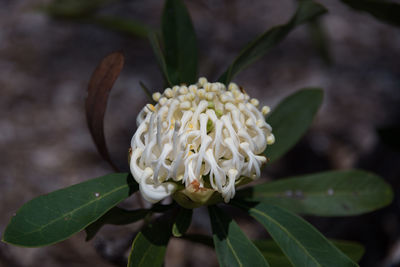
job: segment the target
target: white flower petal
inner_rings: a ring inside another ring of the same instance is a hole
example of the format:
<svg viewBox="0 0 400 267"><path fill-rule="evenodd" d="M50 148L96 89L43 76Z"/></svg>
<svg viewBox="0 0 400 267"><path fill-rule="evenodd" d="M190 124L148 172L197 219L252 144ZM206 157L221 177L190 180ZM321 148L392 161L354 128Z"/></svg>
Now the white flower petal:
<svg viewBox="0 0 400 267"><path fill-rule="evenodd" d="M264 120L265 113L269 112L269 108L263 107L261 112L257 107L260 102L256 99L252 99L240 88L234 83L229 84L228 90L223 83L210 83L204 78L200 78L196 85L182 86L176 86L167 89L162 93L154 94L153 99L159 102L154 106L149 104L144 107L137 118L138 129L131 141L132 152L130 166L133 175L140 186L140 190L144 198L153 203L157 202L174 193L178 186L168 180L180 181L188 188L194 188L201 192L207 184L214 190L220 192L226 203L235 196L235 182L241 176L247 176L254 179L260 176L260 169L267 159L262 154L266 147L275 141L271 127ZM204 179L208 175L209 185Z"/></svg>
<svg viewBox="0 0 400 267"><path fill-rule="evenodd" d="M158 185L153 184L151 180L147 179L142 181L139 185L139 189L144 199L145 199L151 203L156 203L162 200L167 197L171 196L176 190L178 186L174 183L170 182L165 182Z"/></svg>

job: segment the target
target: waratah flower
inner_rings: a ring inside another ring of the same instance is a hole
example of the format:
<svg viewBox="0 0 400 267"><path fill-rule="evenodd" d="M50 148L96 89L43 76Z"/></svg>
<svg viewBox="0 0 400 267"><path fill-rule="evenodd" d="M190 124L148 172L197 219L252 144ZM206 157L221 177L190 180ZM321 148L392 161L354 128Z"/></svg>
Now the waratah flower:
<svg viewBox="0 0 400 267"><path fill-rule="evenodd" d="M229 83L228 90L223 83L210 83L204 78L200 78L197 84L188 86L183 85L165 89L163 93L154 93L153 98L156 104L148 104L142 109L137 118L137 130L131 141L130 162L130 168L133 176L138 183L142 196L151 203L155 203L171 195L175 196L179 193L188 196L191 201L199 203L210 197L215 192L227 202L235 196L235 185L239 184L246 177L251 180L260 177L260 166L268 160L262 153L268 144L273 144L275 140L271 127L263 118L271 109L267 106L262 107L261 112L258 108L259 100L250 97L234 83Z"/></svg>

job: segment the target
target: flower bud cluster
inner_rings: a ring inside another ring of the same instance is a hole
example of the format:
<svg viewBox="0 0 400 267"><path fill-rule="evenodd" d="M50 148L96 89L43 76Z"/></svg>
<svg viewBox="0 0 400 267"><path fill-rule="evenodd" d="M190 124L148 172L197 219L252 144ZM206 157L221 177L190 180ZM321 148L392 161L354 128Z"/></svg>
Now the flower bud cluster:
<svg viewBox="0 0 400 267"><path fill-rule="evenodd" d="M271 127L266 122L264 116L271 110L267 105L258 110L259 103L258 99L252 99L234 83L230 83L228 87L221 83L210 83L204 78L200 78L196 84L188 86L183 85L165 89L163 93L154 93L153 98L155 105L147 104L138 115L137 120L138 128L131 141L130 168L133 176L139 184L142 196L153 204L176 192L181 184L187 188L194 187L200 191L205 188L215 190L221 194L226 203L235 196L235 185L242 176L254 179L260 176L260 166L268 160L262 154L268 144L273 144L275 140Z"/></svg>

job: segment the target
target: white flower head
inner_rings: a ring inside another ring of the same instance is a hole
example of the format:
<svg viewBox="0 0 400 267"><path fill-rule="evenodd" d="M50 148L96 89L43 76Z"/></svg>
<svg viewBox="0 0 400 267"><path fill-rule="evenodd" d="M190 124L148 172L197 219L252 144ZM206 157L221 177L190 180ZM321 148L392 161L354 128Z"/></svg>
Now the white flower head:
<svg viewBox="0 0 400 267"><path fill-rule="evenodd" d="M138 128L131 141L130 167L133 176L139 184L140 191L143 197L150 202L155 203L181 190L193 201L197 201L203 195L211 196L207 192L218 192L226 203L235 196L235 186L241 177L247 177L254 179L260 177L260 166L268 160L262 154L268 145L274 143L275 139L271 132L272 128L266 122L264 116L271 110L267 105L258 110L259 100L250 97L234 83L230 83L227 89L223 83L210 83L204 78L200 78L197 84L188 86L183 85L165 89L163 93L154 93L153 98L156 104L147 104L138 115L137 120Z"/></svg>

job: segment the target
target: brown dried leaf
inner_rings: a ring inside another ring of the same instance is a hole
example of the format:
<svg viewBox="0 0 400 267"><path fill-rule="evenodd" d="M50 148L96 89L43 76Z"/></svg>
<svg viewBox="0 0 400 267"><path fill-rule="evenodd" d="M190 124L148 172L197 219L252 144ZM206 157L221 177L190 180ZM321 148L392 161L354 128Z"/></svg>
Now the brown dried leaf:
<svg viewBox="0 0 400 267"><path fill-rule="evenodd" d="M93 73L88 86L88 94L85 105L87 120L90 132L98 150L102 157L116 170L118 170L111 160L106 144L104 133L104 118L109 94L124 65L124 55L120 52L113 52L102 60Z"/></svg>

